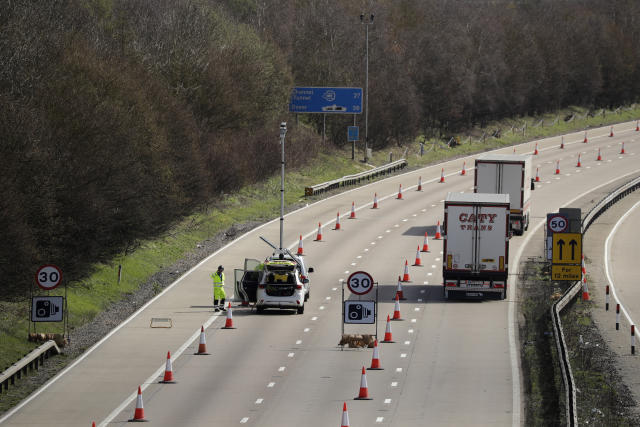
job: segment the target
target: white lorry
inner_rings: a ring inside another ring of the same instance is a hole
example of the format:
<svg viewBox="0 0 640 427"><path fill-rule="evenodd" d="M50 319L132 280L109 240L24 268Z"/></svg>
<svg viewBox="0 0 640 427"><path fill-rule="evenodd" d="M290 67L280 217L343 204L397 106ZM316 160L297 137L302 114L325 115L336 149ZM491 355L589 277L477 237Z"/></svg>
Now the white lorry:
<svg viewBox="0 0 640 427"><path fill-rule="evenodd" d="M528 229L531 203L531 191L536 187L531 175L532 155L494 154L485 154L475 159L474 193L508 194L510 198L510 210L511 216L510 230L517 235L521 235Z"/></svg>
<svg viewBox="0 0 640 427"><path fill-rule="evenodd" d="M509 194L457 193L448 193L444 205L443 291L446 299L455 294L470 297L482 297L493 295L505 299L507 295L509 240L510 235L509 228L510 211Z"/></svg>

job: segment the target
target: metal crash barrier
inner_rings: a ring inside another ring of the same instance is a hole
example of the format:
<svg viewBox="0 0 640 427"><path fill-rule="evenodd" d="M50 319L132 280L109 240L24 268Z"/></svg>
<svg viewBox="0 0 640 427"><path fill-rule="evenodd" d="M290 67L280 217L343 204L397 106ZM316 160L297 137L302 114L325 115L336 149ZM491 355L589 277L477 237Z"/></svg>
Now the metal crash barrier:
<svg viewBox="0 0 640 427"><path fill-rule="evenodd" d="M319 194L341 187L352 185L360 184L361 182L368 181L377 177L393 173L406 167L408 164L406 159L400 159L393 162L357 174L345 176L341 178L319 184L309 187L305 187L305 196L311 196Z"/></svg>
<svg viewBox="0 0 640 427"><path fill-rule="evenodd" d="M59 348L53 340L50 340L36 348L29 353L19 361L0 374L0 394L3 390L7 391L10 385L14 385L16 378L19 379L24 375L28 374L29 370L37 370L52 353L60 354L61 352Z"/></svg>

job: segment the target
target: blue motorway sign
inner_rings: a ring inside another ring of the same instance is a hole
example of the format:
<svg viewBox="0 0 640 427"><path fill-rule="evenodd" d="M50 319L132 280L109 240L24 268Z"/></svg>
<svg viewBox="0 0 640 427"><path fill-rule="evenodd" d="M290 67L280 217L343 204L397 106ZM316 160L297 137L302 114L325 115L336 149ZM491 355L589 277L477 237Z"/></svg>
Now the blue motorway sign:
<svg viewBox="0 0 640 427"><path fill-rule="evenodd" d="M292 91L289 106L289 111L295 113L331 113L358 114L362 113L362 88L342 88L320 87L295 87Z"/></svg>
<svg viewBox="0 0 640 427"><path fill-rule="evenodd" d="M357 141L359 140L359 127L357 126L348 126L348 142Z"/></svg>

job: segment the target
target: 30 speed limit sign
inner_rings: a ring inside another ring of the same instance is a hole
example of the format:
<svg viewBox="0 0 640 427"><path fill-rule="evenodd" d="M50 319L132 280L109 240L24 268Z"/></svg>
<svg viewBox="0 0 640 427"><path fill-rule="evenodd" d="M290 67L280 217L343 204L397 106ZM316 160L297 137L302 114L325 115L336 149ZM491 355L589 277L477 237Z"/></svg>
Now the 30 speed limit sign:
<svg viewBox="0 0 640 427"><path fill-rule="evenodd" d="M36 277L36 282L39 287L45 290L51 290L56 288L60 284L62 277L62 272L57 266L53 265L43 265L37 270Z"/></svg>
<svg viewBox="0 0 640 427"><path fill-rule="evenodd" d="M358 271L353 273L348 277L347 282L347 286L349 290L353 293L357 295L363 295L369 293L373 288L373 280L372 276L368 273L362 271Z"/></svg>

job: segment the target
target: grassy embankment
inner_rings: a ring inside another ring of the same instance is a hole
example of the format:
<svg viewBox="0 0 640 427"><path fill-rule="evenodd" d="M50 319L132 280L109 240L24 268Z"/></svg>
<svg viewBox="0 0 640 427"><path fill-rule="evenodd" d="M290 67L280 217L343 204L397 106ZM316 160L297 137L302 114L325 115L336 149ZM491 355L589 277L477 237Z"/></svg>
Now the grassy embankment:
<svg viewBox="0 0 640 427"><path fill-rule="evenodd" d="M68 278L69 323L72 328L90 321L110 303L124 298L157 271L181 258L195 247L197 243L225 230L234 224L258 220L268 220L277 216L279 211L279 175L259 184L244 188L235 194L222 196L223 205L209 206L177 223L163 235L140 243L137 249L127 255L114 258L110 263L96 264L92 274L85 278ZM449 158L542 137L560 134L573 130L636 119L640 116L640 108L619 111L618 115L608 111L604 119L601 115L567 123L562 120L552 126L548 125L556 118L556 113L539 117L508 120L491 123L485 128L488 132L498 128L502 128L502 137L498 139L487 137L485 142L476 142L482 133L480 129L471 129L472 143L466 143L469 134L459 135L463 144L452 149L435 144L433 150L428 140L424 156L419 155L419 139L407 145L374 152L371 163L377 165L386 163L390 152L394 153L394 159L400 158L408 147L407 157L412 168ZM285 204L291 208L302 201L305 186L311 185L363 170L364 166L359 161L350 161L350 145L341 150L321 155L305 170L287 172ZM26 341L28 326L29 303L25 300L20 302L0 301L0 369L8 366L33 348L34 344ZM61 332L60 324L47 324L38 328L38 332ZM510 132L511 126L521 127L525 120L528 124L526 135ZM117 284L117 268L120 263L123 267L122 281ZM574 107L571 111L583 116L586 110ZM545 126L532 127L542 119L546 120ZM568 114L568 109L557 113L562 117ZM361 152L355 158L361 159Z"/></svg>

